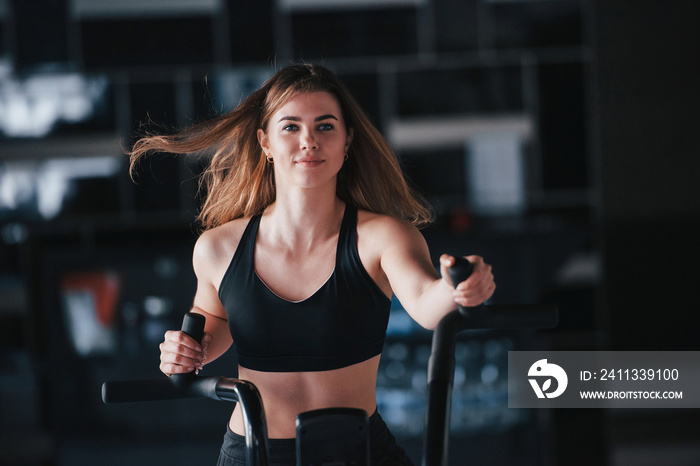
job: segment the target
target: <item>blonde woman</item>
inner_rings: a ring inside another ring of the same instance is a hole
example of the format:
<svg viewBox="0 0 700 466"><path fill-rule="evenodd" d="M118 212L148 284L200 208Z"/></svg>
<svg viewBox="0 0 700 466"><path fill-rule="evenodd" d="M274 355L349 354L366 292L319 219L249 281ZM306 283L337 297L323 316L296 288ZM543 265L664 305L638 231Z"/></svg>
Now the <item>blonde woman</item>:
<svg viewBox="0 0 700 466"><path fill-rule="evenodd" d="M407 186L395 155L339 79L324 67L303 64L283 68L233 111L170 136L148 136L137 141L132 150L132 169L147 152L211 153L211 160L202 177L206 193L199 219L204 229L194 248L193 264L198 283L192 310L206 317L205 335L201 345L179 331L168 331L161 346L161 371L168 375L190 372L223 354L234 342L239 364L239 377L258 386L266 410L271 464L294 465L295 416L303 411L332 407L364 408L370 416L372 464L412 464L376 411L375 388L379 361L385 337L392 293L415 321L429 330L458 305L475 306L490 298L495 288L491 267L478 256L467 257L475 265L472 275L454 289L446 271L455 258L444 254L440 259L442 279L431 263L428 247L418 229L432 221L429 207ZM245 465L243 420L238 405L232 413L218 465Z"/></svg>

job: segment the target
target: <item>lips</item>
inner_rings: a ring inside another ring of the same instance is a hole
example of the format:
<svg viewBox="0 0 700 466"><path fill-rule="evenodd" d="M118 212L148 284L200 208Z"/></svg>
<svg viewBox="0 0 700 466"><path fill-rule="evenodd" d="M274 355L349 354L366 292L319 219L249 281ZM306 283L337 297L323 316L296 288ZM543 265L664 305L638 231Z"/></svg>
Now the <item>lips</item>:
<svg viewBox="0 0 700 466"><path fill-rule="evenodd" d="M323 159L311 158L302 158L304 159L300 159L295 162L296 164L304 166L313 167L317 166L323 163L324 161Z"/></svg>

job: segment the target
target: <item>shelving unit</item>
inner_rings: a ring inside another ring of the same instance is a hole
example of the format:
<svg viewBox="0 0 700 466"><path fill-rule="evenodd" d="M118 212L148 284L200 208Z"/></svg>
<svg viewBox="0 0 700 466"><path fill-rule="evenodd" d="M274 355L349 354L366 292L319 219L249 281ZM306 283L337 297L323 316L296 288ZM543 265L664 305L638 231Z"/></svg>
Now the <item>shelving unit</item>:
<svg viewBox="0 0 700 466"><path fill-rule="evenodd" d="M591 70L593 66L591 4L583 1L426 1L408 1L334 2L277 2L275 11L276 41L279 45L277 61L283 63L300 56L323 63L357 83L362 99L399 154L416 151L393 137L393 132L416 119L426 123L420 135L426 138L426 146L439 137L440 131L431 131L429 121L438 126L446 117L490 121L516 114L529 121L531 137L524 141L523 156L526 160L527 203L530 210L595 209L593 150L591 146L590 110ZM431 152L421 148L421 156L438 157L446 148L436 143ZM392 52L388 54L383 47L382 33L390 37ZM558 180L556 174L563 170L567 179ZM320 22L322 16L333 20ZM465 141L470 133L465 127Z"/></svg>
<svg viewBox="0 0 700 466"><path fill-rule="evenodd" d="M597 169L593 143L591 81L594 56L592 51L590 3L584 0L507 1L503 0L441 0L293 1L279 0L265 7L247 5L243 16L234 3L221 0L199 0L195 2L122 2L115 4L74 0L67 3L67 68L106 77L110 83L107 112L91 131L100 131L128 142L138 124L148 121L160 125L181 127L212 114L228 110L272 73L272 69L300 59L322 63L337 72L348 84L400 156L440 157L444 152L468 152L466 141L474 131L523 131L522 152L528 213L577 211L577 215L591 215L596 208ZM242 17L257 21L257 33L243 43L240 36ZM435 186L419 186L430 198ZM31 57L18 65L33 66ZM467 191L465 184L448 189ZM447 207L470 209L467 204ZM192 33L198 39L186 45ZM447 125L454 126L446 137Z"/></svg>

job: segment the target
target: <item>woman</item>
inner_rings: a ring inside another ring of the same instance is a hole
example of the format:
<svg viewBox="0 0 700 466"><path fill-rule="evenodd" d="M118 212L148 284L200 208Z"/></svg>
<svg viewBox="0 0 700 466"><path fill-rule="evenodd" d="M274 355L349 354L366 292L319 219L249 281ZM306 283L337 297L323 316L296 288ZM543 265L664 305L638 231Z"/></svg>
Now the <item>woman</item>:
<svg viewBox="0 0 700 466"><path fill-rule="evenodd" d="M239 361L239 378L255 383L263 397L271 445L271 463L294 464L295 417L301 412L328 407L352 407L367 410L371 423L373 464L411 464L376 412L375 387L379 360L386 331L391 295L395 295L414 320L431 330L444 315L459 305L476 306L490 297L495 288L490 266L477 256L467 257L474 265L474 273L454 289L445 270L455 261L451 256L441 256L441 279L431 262L427 245L417 228L430 222L430 211L409 188L392 151L336 76L320 66L296 65L280 71L229 114L201 123L173 136L149 136L137 141L132 151L132 170L141 157L151 151L177 153L214 152L203 176L207 194L199 217L205 230L197 240L192 259L198 283L192 310L206 316L205 334L201 346L180 331L167 331L161 350L160 370L169 375L193 371L224 353L234 341ZM238 405L232 414L219 461L220 465L244 464L243 419Z"/></svg>

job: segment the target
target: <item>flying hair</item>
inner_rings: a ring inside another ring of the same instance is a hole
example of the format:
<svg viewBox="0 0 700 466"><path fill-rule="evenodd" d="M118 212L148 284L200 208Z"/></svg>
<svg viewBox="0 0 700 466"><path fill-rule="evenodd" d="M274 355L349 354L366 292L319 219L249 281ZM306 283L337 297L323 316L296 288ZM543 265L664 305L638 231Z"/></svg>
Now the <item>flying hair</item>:
<svg viewBox="0 0 700 466"><path fill-rule="evenodd" d="M209 158L209 162L200 177L200 189L205 193L198 219L205 231L235 219L258 214L275 201L276 193L273 168L266 160L257 138L257 130L261 128L266 131L270 117L297 94L322 91L332 94L339 103L346 126L353 129L353 138L346 161L338 175L336 194L343 201L358 208L407 220L420 228L433 221L433 214L427 202L406 181L394 152L369 119L341 80L324 67L310 64L300 64L283 68L230 112L193 125L173 135L147 134L137 140L130 151L130 172L133 178L140 160L149 153L194 154Z"/></svg>

